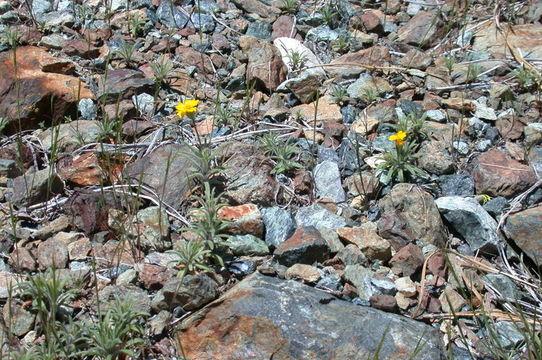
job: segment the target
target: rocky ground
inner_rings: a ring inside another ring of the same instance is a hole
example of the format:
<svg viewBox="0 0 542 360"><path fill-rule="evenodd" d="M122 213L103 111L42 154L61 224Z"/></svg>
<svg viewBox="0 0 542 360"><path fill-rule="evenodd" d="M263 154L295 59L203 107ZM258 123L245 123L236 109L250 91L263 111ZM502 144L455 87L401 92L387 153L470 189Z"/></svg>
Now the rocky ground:
<svg viewBox="0 0 542 360"><path fill-rule="evenodd" d="M0 0L0 227L0 358L17 359L380 359L542 359L540 278L536 275L542 260L542 125L540 121L542 48L542 1L426 0L422 1L168 0ZM200 100L194 113L179 105L193 99Z"/></svg>

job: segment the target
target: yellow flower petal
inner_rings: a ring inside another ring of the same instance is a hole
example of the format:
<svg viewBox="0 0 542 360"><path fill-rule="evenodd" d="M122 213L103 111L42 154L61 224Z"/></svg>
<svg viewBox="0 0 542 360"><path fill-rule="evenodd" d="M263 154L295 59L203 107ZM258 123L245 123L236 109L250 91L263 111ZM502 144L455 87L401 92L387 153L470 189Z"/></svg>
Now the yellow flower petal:
<svg viewBox="0 0 542 360"><path fill-rule="evenodd" d="M407 133L403 131L400 131L390 136L389 135L388 140L393 141L395 141L397 146L403 146L405 141L404 141L407 136Z"/></svg>
<svg viewBox="0 0 542 360"><path fill-rule="evenodd" d="M176 112L179 117L182 117L188 114L191 114L197 111L197 105L199 104L199 100L192 99L182 102L178 103L175 108Z"/></svg>

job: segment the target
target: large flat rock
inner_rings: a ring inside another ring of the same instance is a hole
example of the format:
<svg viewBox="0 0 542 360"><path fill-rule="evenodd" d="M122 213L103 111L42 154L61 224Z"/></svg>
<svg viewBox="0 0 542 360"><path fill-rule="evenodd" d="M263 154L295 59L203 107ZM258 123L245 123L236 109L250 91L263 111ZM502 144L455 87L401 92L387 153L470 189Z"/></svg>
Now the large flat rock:
<svg viewBox="0 0 542 360"><path fill-rule="evenodd" d="M415 359L445 359L438 330L423 323L394 314L352 304L298 282L281 280L256 273L241 282L220 298L186 319L177 333L186 360L226 360L259 359L287 360L300 359L339 360L372 358L383 338L379 355L380 359L406 359L414 352L419 340L423 347Z"/></svg>

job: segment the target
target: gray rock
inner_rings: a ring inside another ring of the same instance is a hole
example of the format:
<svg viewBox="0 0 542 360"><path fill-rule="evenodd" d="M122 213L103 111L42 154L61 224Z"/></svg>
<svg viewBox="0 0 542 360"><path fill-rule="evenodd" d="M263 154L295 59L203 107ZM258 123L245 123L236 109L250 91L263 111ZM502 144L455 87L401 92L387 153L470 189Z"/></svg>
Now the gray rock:
<svg viewBox="0 0 542 360"><path fill-rule="evenodd" d="M261 21L257 21L255 22L250 22L246 31L246 35L248 35L256 37L265 40L271 40L272 27L269 23Z"/></svg>
<svg viewBox="0 0 542 360"><path fill-rule="evenodd" d="M373 285L372 284L372 280L375 275L373 271L367 268L362 265L347 265L344 270L343 276L344 280L356 287L360 299L368 301L371 296L377 293Z"/></svg>
<svg viewBox="0 0 542 360"><path fill-rule="evenodd" d="M435 202L440 211L444 217L451 225L465 240L474 251L479 250L491 252L495 252L500 240L497 234L497 223L483 208L474 198L464 198L456 196L438 198Z"/></svg>
<svg viewBox="0 0 542 360"><path fill-rule="evenodd" d="M97 114L97 107L93 100L91 99L85 98L87 99L81 99L78 104L78 110L80 114L81 119L88 120L92 120L96 118Z"/></svg>
<svg viewBox="0 0 542 360"><path fill-rule="evenodd" d="M465 141L461 140L457 140L452 143L454 149L460 154L464 156L468 154L469 152L469 147L467 143Z"/></svg>
<svg viewBox="0 0 542 360"><path fill-rule="evenodd" d="M314 205L299 208L295 216L295 221L298 226L313 226L317 228L324 227L328 228L333 229L341 228L346 226L346 220L342 217L331 212L318 204L312 204Z"/></svg>
<svg viewBox="0 0 542 360"><path fill-rule="evenodd" d="M48 0L32 0L31 5L33 14L36 15L45 13L51 10L52 6L52 1Z"/></svg>
<svg viewBox="0 0 542 360"><path fill-rule="evenodd" d="M508 277L504 275L498 274L487 274L481 279L490 285L498 291L506 298L512 300L518 300L522 299L523 295L519 289L516 285L513 280Z"/></svg>
<svg viewBox="0 0 542 360"><path fill-rule="evenodd" d="M493 141L485 139L483 140L481 140L476 143L476 149L479 151L484 152L488 150L491 146Z"/></svg>
<svg viewBox="0 0 542 360"><path fill-rule="evenodd" d="M337 163L339 162L339 158L337 154L334 149L327 147L322 146L318 146L317 155L317 159L318 163L321 163L325 161L329 161Z"/></svg>
<svg viewBox="0 0 542 360"><path fill-rule="evenodd" d="M99 141L101 130L99 121L81 120L77 120L69 123L58 125L58 127L49 128L38 135L44 147L44 151L50 151L53 145L53 140L56 141L56 147L59 152L69 152L87 143L95 142Z"/></svg>
<svg viewBox="0 0 542 360"><path fill-rule="evenodd" d="M211 33L215 28L215 22L212 16L208 14L202 13L193 13L190 19L189 25L193 26L196 30L200 30L205 33Z"/></svg>
<svg viewBox="0 0 542 360"><path fill-rule="evenodd" d="M309 30L306 35L306 40L311 41L317 42L322 41L333 41L339 39L339 33L333 30L327 25L322 25L317 27L316 27Z"/></svg>
<svg viewBox="0 0 542 360"><path fill-rule="evenodd" d="M175 5L169 0L166 0L161 2L156 11L156 15L161 23L162 24L169 28L176 28L180 29L185 27L189 21L189 16L182 11Z"/></svg>
<svg viewBox="0 0 542 360"><path fill-rule="evenodd" d="M515 347L521 343L525 341L525 336L511 323L507 321L499 321L493 325L499 339L498 340L499 345L506 349L511 349Z"/></svg>
<svg viewBox="0 0 542 360"><path fill-rule="evenodd" d="M337 163L332 161L326 160L316 166L313 171L316 193L318 198L327 198L332 199L335 203L340 203L346 201L346 195L341 183L341 175Z"/></svg>
<svg viewBox="0 0 542 360"><path fill-rule="evenodd" d="M442 110L429 110L425 112L425 114L428 119L438 122L446 122L447 117L446 112L445 112Z"/></svg>
<svg viewBox="0 0 542 360"><path fill-rule="evenodd" d="M344 246L340 240L338 235L336 231L332 229L320 227L317 229L328 245L331 253L336 253L343 249L345 247Z"/></svg>
<svg viewBox="0 0 542 360"><path fill-rule="evenodd" d="M4 323L14 336L23 336L28 332L33 329L34 323L36 316L29 311L25 310L23 306L19 304L10 302L5 304L3 308L3 317ZM12 301L14 299L9 299Z"/></svg>
<svg viewBox="0 0 542 360"><path fill-rule="evenodd" d="M61 240L58 240L54 238L50 239L40 243L37 250L37 259L40 269L43 270L50 268L54 268L61 269L65 268L68 262L69 255L68 251L67 244Z"/></svg>
<svg viewBox="0 0 542 360"><path fill-rule="evenodd" d="M295 281L285 281L256 273L245 279L216 302L185 319L178 330L177 337L186 357L190 359L208 359L221 360L246 358L247 354L254 354L251 358L266 359L286 359L293 360L310 359L329 360L374 358L378 352L381 359L406 358L415 349L420 339L424 345L416 356L417 360L431 360L444 358L443 347L438 329L408 318L366 307L360 307Z"/></svg>
<svg viewBox="0 0 542 360"><path fill-rule="evenodd" d="M189 153L187 146L170 144L170 145L161 146L150 154L144 156L128 166L125 175L135 181L141 182L153 188L163 202L178 209L181 205L182 201L189 192L191 184L189 177L191 173L190 169L192 165Z"/></svg>
<svg viewBox="0 0 542 360"><path fill-rule="evenodd" d="M5 159L0 159L0 177L4 177L13 178L21 175L21 172L15 160Z"/></svg>
<svg viewBox="0 0 542 360"><path fill-rule="evenodd" d="M336 256L338 258L346 265L361 265L366 264L367 260L365 256L357 246L353 244L349 244L338 252Z"/></svg>
<svg viewBox="0 0 542 360"><path fill-rule="evenodd" d="M340 291L342 290L342 286L341 279L338 275L334 274L330 274L324 276L319 280L315 286L317 288L323 289L325 290Z"/></svg>
<svg viewBox="0 0 542 360"><path fill-rule="evenodd" d="M148 250L151 249L160 251L165 250L171 247L171 243L168 239L169 231L169 223L168 216L164 207L152 206L147 208L140 210L133 219L127 230L129 235L134 239L136 244L144 250Z"/></svg>
<svg viewBox="0 0 542 360"><path fill-rule="evenodd" d="M54 49L61 49L63 46L66 40L62 35L58 34L51 34L42 37L39 43L39 45L41 45L47 48Z"/></svg>
<svg viewBox="0 0 542 360"><path fill-rule="evenodd" d="M142 94L132 96L132 101L135 107L139 112L143 116L153 116L155 106L154 102L154 98L152 95L145 93L140 93Z"/></svg>
<svg viewBox="0 0 542 360"><path fill-rule="evenodd" d="M131 310L147 313L150 313L150 301L148 293L143 289L137 286L129 284L130 285L111 285L107 286L100 291L99 296L101 311L106 312L110 309L116 298L120 299L123 302L131 304ZM96 301L99 299L97 295L94 300L93 308L96 309Z"/></svg>
<svg viewBox="0 0 542 360"><path fill-rule="evenodd" d="M238 235L229 237L225 242L225 245L229 247L232 251L234 255L241 256L245 255L254 256L265 255L269 254L269 249L265 242L253 235L248 234L246 235Z"/></svg>
<svg viewBox="0 0 542 360"><path fill-rule="evenodd" d="M279 208L281 207L262 208L261 213L265 228L265 242L272 247L276 247L292 236L296 229L296 223L290 210Z"/></svg>
<svg viewBox="0 0 542 360"><path fill-rule="evenodd" d="M474 180L471 175L463 174L453 174L449 175L442 175L437 179L440 189L440 194L443 196L470 196L474 195L475 187Z"/></svg>
<svg viewBox="0 0 542 360"><path fill-rule="evenodd" d="M542 205L522 211L510 215L506 220L504 229L507 236L514 241L517 246L539 266L542 266Z"/></svg>
<svg viewBox="0 0 542 360"><path fill-rule="evenodd" d="M497 218L500 216L509 205L509 203L507 199L503 197L497 197L490 199L487 203L483 205L483 207L492 217Z"/></svg>
<svg viewBox="0 0 542 360"><path fill-rule="evenodd" d="M182 280L178 279L173 279L167 282L152 300L152 307L154 311L171 310L179 305L186 311L198 309L215 299L218 295L218 287L215 281L203 274L197 275L186 275Z"/></svg>
<svg viewBox="0 0 542 360"><path fill-rule="evenodd" d="M11 199L12 202L15 206L20 207L31 205L48 200L56 194L62 193L64 186L61 180L56 173L49 168L45 168L45 169L19 176L13 180L13 195Z"/></svg>

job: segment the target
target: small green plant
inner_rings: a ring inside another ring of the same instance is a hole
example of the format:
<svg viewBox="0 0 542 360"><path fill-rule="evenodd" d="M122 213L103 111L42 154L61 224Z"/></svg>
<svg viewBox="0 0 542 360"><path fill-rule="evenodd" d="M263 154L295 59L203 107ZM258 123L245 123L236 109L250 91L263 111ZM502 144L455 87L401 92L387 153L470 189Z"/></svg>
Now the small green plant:
<svg viewBox="0 0 542 360"><path fill-rule="evenodd" d="M95 322L86 321L84 329L87 329L81 336L79 340L84 343L83 350L78 353L79 356L89 357L107 360L112 360L126 358L126 356L137 357L141 349L145 344L143 337L144 333L143 322L144 318L148 316L147 313L135 310L132 303L123 299L116 297L111 307L102 318Z"/></svg>
<svg viewBox="0 0 542 360"><path fill-rule="evenodd" d="M153 72L155 84L159 86L165 83L171 76L173 72L174 66L173 62L165 57L161 55L158 59L150 63L150 66Z"/></svg>
<svg viewBox="0 0 542 360"><path fill-rule="evenodd" d="M185 275L197 273L199 271L205 271L212 272L213 270L208 266L210 258L212 257L212 251L206 247L202 241L196 240L182 242L177 249L166 251L178 257L170 262L176 263L176 268L180 270L177 275L182 281Z"/></svg>
<svg viewBox="0 0 542 360"><path fill-rule="evenodd" d="M127 21L128 28L130 35L134 38L142 34L144 29L144 26L146 22L144 19L140 18L139 14L135 13L136 14L130 14Z"/></svg>
<svg viewBox="0 0 542 360"><path fill-rule="evenodd" d="M217 101L215 104L214 117L216 124L227 126L231 126L234 130L238 126L239 122L238 118L235 114L234 110L228 106Z"/></svg>
<svg viewBox="0 0 542 360"><path fill-rule="evenodd" d="M126 65L129 68L133 66L137 59L136 53L139 46L138 42L133 43L127 42L125 40L121 46L121 48L114 52L119 56Z"/></svg>
<svg viewBox="0 0 542 360"><path fill-rule="evenodd" d="M12 27L7 27L1 34L0 38L2 41L2 43L9 45L12 49L16 48L19 42L20 38L20 34L18 30L16 28Z"/></svg>
<svg viewBox="0 0 542 360"><path fill-rule="evenodd" d="M340 104L348 97L348 93L346 89L342 86L338 85L336 85L332 87L331 96L332 98L335 103Z"/></svg>
<svg viewBox="0 0 542 360"><path fill-rule="evenodd" d="M109 116L104 116L101 122L98 123L99 128L98 139L103 142L106 142L117 138L121 130L122 122L116 117L110 120Z"/></svg>
<svg viewBox="0 0 542 360"><path fill-rule="evenodd" d="M397 132L403 132L409 134L410 138L420 142L428 137L426 130L427 125L426 120L427 116L425 114L421 114L417 112L412 112L405 116L399 118L398 123L390 125Z"/></svg>
<svg viewBox="0 0 542 360"><path fill-rule="evenodd" d="M528 90L532 89L536 85L540 86L542 79L539 75L530 70L525 68L526 67L521 66L513 72L513 73L518 81L519 85L522 89Z"/></svg>
<svg viewBox="0 0 542 360"><path fill-rule="evenodd" d="M226 169L224 166L219 166L217 162L217 157L220 150L211 148L210 144L202 143L195 147L189 146L186 152L185 152L192 165L190 169L191 174L190 176L197 184L201 186L205 183L213 184L215 182L215 178Z"/></svg>
<svg viewBox="0 0 542 360"><path fill-rule="evenodd" d="M332 5L328 4L324 6L319 10L319 14L321 15L323 23L328 26L333 27L337 19L338 13Z"/></svg>
<svg viewBox="0 0 542 360"><path fill-rule="evenodd" d="M454 56L453 55L449 55L445 57L444 63L447 69L448 69L448 73L451 74L454 66L456 64L456 60Z"/></svg>
<svg viewBox="0 0 542 360"><path fill-rule="evenodd" d="M0 135L1 135L4 129L5 129L9 122L9 119L6 117L0 117Z"/></svg>
<svg viewBox="0 0 542 360"><path fill-rule="evenodd" d="M336 51L340 53L347 53L350 48L351 43L351 39L349 33L341 33L337 39L332 43L332 48Z"/></svg>
<svg viewBox="0 0 542 360"><path fill-rule="evenodd" d="M302 168L302 165L291 159L300 152L296 144L291 143L289 139L285 141L278 139L274 133L270 132L261 137L261 141L264 153L265 154L271 156L269 157L277 163L271 172L271 174L277 174L286 173L294 169Z"/></svg>
<svg viewBox="0 0 542 360"><path fill-rule="evenodd" d="M66 289L67 284L67 280L59 277L53 268L53 270L31 277L28 281L18 284L17 287L21 292L21 298L31 300L31 309L36 312L39 320L40 327L46 338L51 341L57 336L57 319L61 312L61 309L69 304L77 294L77 289Z"/></svg>
<svg viewBox="0 0 542 360"><path fill-rule="evenodd" d="M300 5L299 0L280 0L282 1L282 5L280 7L282 13L287 14L296 14L298 10Z"/></svg>
<svg viewBox="0 0 542 360"><path fill-rule="evenodd" d="M484 205L492 199L493 198L489 195L485 194L478 194L480 195L476 195L475 198L481 205Z"/></svg>
<svg viewBox="0 0 542 360"><path fill-rule="evenodd" d="M308 60L306 56L303 52L297 51L293 49L290 49L287 53L287 57L289 58L290 62L291 71L295 72L300 70L304 68Z"/></svg>
<svg viewBox="0 0 542 360"><path fill-rule="evenodd" d="M466 83L472 83L476 81L483 70L481 66L477 64L469 64L467 70L466 79Z"/></svg>
<svg viewBox="0 0 542 360"><path fill-rule="evenodd" d="M407 141L407 133L400 131L389 137L389 140L396 142L394 148L384 153L382 157L382 161L378 166L376 173L382 183L387 184L394 180L401 182L417 177L425 177L426 173L415 165L416 159L422 155L416 153L417 144L413 141Z"/></svg>
<svg viewBox="0 0 542 360"><path fill-rule="evenodd" d="M360 97L365 103L370 104L374 102L379 98L378 93L375 88L369 87L365 89L364 90L360 96Z"/></svg>

